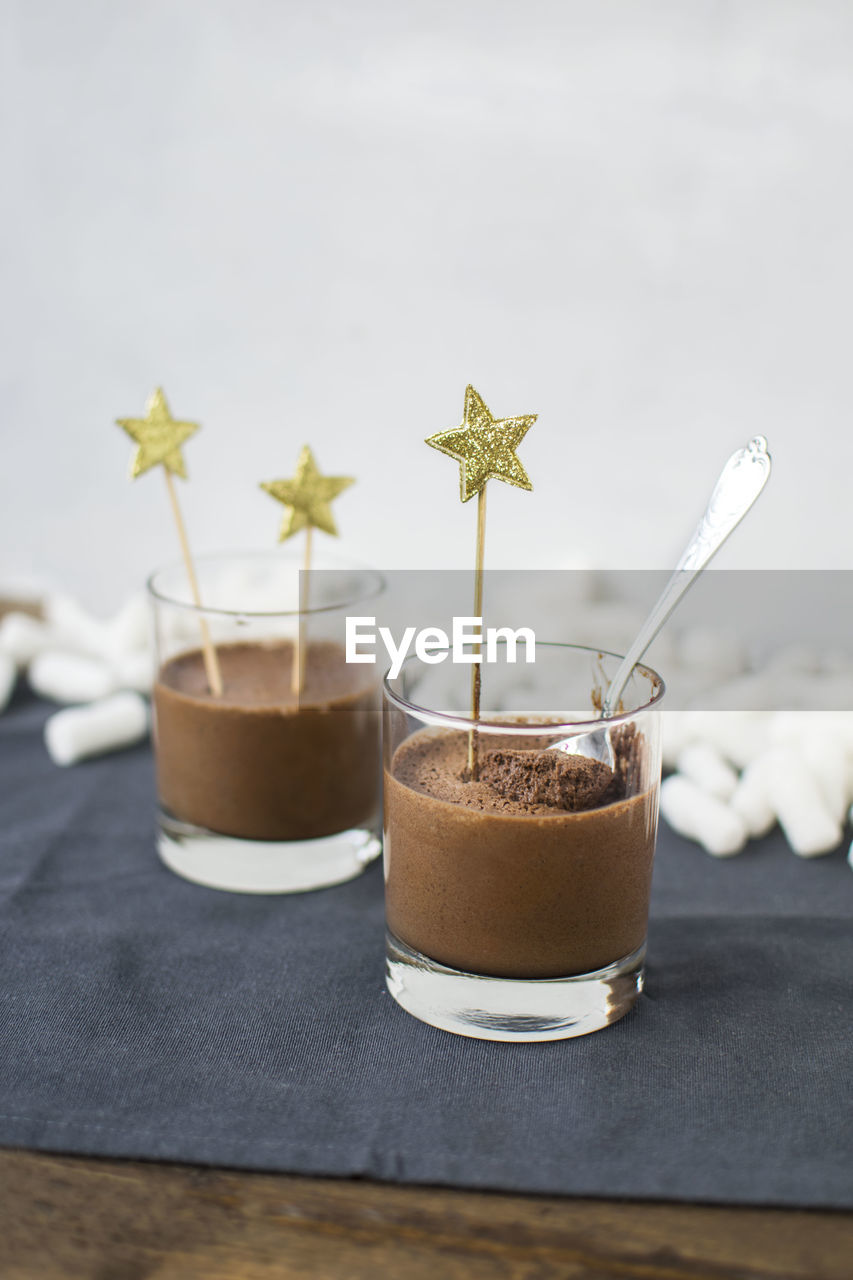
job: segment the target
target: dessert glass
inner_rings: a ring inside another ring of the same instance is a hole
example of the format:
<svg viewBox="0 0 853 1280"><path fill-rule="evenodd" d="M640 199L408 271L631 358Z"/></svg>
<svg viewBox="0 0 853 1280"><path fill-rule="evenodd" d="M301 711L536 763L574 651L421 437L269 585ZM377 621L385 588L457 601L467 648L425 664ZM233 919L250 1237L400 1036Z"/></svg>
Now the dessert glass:
<svg viewBox="0 0 853 1280"><path fill-rule="evenodd" d="M627 1012L642 990L661 763L659 706L665 687L656 672L637 666L623 695L621 714L594 720L594 709L621 659L616 655L577 646L537 643L535 666L483 666L484 711L476 723L465 714L471 667L436 667L411 658L384 686L384 851L387 929L385 981L402 1008L436 1027L478 1038L509 1041L553 1040L584 1034L612 1023ZM512 774L535 768L534 752L546 769L590 771L603 780L602 766L575 762L550 748L569 739L588 756L591 731L610 742L614 767L598 807L573 810L529 799ZM476 735L481 782L464 781L471 731Z"/></svg>
<svg viewBox="0 0 853 1280"><path fill-rule="evenodd" d="M157 571L147 583L154 628L157 675L153 691L154 743L159 803L157 850L165 864L184 878L219 889L263 893L299 892L341 882L358 875L379 854L378 819L380 748L379 681L376 667L345 663L344 636L346 613L373 611L384 584L378 573L316 556L306 608L300 609L300 560L277 551L228 553L199 557L196 566L203 609L194 604L182 563ZM206 633L213 644L222 676L222 694L210 692L200 638ZM294 648L300 635L305 674L302 692L292 692Z"/></svg>

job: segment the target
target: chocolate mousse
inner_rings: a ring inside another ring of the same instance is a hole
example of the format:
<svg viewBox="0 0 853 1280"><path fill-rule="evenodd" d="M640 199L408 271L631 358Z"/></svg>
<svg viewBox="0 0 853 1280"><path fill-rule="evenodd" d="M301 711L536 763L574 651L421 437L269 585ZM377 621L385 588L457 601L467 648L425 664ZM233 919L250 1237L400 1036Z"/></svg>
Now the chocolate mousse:
<svg viewBox="0 0 853 1280"><path fill-rule="evenodd" d="M508 750L490 752L480 767L479 776L497 795L528 806L542 806L569 811L582 811L598 807L624 797L624 785L616 773L599 760L580 756L568 756L558 751Z"/></svg>
<svg viewBox="0 0 853 1280"><path fill-rule="evenodd" d="M582 974L600 969L636 951L645 941L654 845L657 787L639 791L635 782L642 773L642 736L614 735L615 770L598 761L546 749L549 739L528 741L520 751L517 737L482 739L478 780L467 780L467 733L425 728L401 743L385 776L385 850L387 923L391 932L410 948L443 965L468 972L508 978L548 978Z"/></svg>
<svg viewBox="0 0 853 1280"><path fill-rule="evenodd" d="M346 664L344 649L334 642L312 641L306 651L304 688L298 695L291 692L292 642L218 644L217 653L224 682L221 697L210 694L201 650L180 654L162 666L153 692L158 793L164 810L179 821L220 833L248 839L281 841L309 839L369 825L378 804L379 723L374 668Z"/></svg>

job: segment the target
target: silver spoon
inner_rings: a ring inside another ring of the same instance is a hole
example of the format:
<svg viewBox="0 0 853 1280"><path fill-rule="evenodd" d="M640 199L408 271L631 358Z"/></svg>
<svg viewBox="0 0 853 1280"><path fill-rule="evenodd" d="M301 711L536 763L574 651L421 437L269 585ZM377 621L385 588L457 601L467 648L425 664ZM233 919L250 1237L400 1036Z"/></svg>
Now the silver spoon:
<svg viewBox="0 0 853 1280"><path fill-rule="evenodd" d="M619 705L619 701L631 674L686 592L758 498L770 475L771 461L765 437L756 436L743 448L734 453L723 468L704 513L667 584L611 681L603 701L601 718L608 718ZM548 749L559 749L568 754L591 756L613 766L614 758L607 729L602 728L555 743Z"/></svg>

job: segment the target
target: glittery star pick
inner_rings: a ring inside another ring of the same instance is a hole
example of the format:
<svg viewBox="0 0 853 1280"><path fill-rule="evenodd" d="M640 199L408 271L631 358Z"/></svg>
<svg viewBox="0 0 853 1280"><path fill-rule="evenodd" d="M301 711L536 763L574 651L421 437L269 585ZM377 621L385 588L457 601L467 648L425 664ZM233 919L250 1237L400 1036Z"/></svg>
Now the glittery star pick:
<svg viewBox="0 0 853 1280"><path fill-rule="evenodd" d="M355 482L354 478L343 476L322 476L310 447L306 444L301 451L293 478L262 483L260 487L288 508L280 532L279 541L284 541L302 529L317 528L333 536L337 536L338 532L331 510L331 501Z"/></svg>
<svg viewBox="0 0 853 1280"><path fill-rule="evenodd" d="M465 392L464 421L459 427L441 432L427 438L426 443L460 462L460 496L463 503L481 491L489 479L498 479L527 490L532 490L532 484L515 451L538 416L534 414L496 420L474 387L468 384Z"/></svg>
<svg viewBox="0 0 853 1280"><path fill-rule="evenodd" d="M162 464L165 483L179 539L192 598L197 609L204 664L210 690L216 698L224 692L221 671L204 613L195 568L172 474L186 478L187 474L180 446L200 428L198 423L173 419L162 388L157 388L147 402L145 418L129 418L115 420L138 445L131 464L131 477L135 478L154 467Z"/></svg>
<svg viewBox="0 0 853 1280"><path fill-rule="evenodd" d="M200 428L198 423L173 419L164 392L158 387L147 402L145 418L128 418L115 420L138 445L131 464L131 477L136 478L153 467L162 464L168 471L187 479L187 473L180 447Z"/></svg>
<svg viewBox="0 0 853 1280"><path fill-rule="evenodd" d="M496 420L477 391L469 384L465 390L464 418L461 426L427 437L426 443L451 457L460 463L460 496L463 503L478 494L473 616L482 619L485 542L486 488L489 479L500 479L519 488L531 490L533 486L515 451L538 416L526 415ZM467 778L475 781L479 775L478 731L475 727L479 719L481 686L480 646L476 644L471 668L471 727L468 733L468 757Z"/></svg>

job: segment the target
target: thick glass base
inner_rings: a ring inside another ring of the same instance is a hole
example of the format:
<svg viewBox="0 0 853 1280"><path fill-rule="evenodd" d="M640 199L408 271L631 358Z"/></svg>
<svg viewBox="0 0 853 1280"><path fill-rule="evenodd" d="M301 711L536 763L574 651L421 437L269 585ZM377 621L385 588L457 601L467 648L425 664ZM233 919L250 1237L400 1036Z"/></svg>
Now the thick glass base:
<svg viewBox="0 0 853 1280"><path fill-rule="evenodd" d="M381 841L368 829L355 829L304 841L264 841L239 839L180 822L161 811L158 818L157 850L161 859L169 869L186 879L205 886L232 892L273 894L304 892L345 882L358 876L381 853Z"/></svg>
<svg viewBox="0 0 853 1280"><path fill-rule="evenodd" d="M386 982L391 995L408 1013L440 1029L480 1039L525 1042L557 1040L587 1034L617 1021L632 1007L643 987L645 946L605 968L589 973L552 979L511 979L482 976L448 968L411 949L388 931L386 935Z"/></svg>

